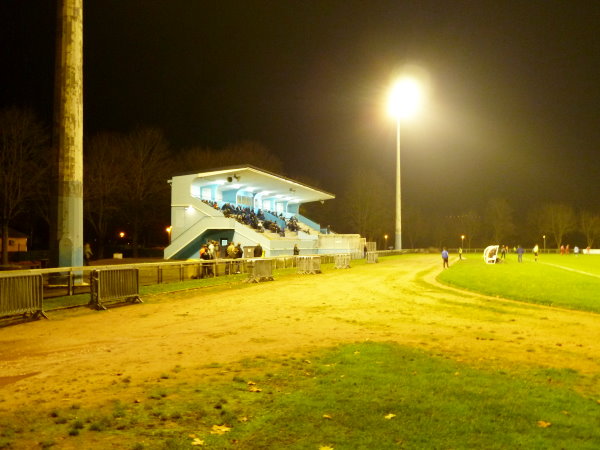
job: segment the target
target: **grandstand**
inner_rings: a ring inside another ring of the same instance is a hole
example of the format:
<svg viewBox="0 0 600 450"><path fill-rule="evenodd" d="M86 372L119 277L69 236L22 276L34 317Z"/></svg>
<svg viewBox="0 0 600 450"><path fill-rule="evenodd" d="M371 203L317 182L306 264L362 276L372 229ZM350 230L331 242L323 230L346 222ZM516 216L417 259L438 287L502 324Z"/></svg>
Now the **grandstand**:
<svg viewBox="0 0 600 450"><path fill-rule="evenodd" d="M201 244L214 240L220 244L221 258L225 256L223 252L229 243L241 244L244 249L244 256L248 256L257 244L261 244L266 256L291 255L296 244L302 254L361 253L366 241L357 234L337 234L300 214L300 205L317 201L322 202L335 199L333 194L252 166L248 165L221 168L201 173L196 172L174 176L169 182L171 186L171 242L164 252L165 259L197 259Z"/></svg>

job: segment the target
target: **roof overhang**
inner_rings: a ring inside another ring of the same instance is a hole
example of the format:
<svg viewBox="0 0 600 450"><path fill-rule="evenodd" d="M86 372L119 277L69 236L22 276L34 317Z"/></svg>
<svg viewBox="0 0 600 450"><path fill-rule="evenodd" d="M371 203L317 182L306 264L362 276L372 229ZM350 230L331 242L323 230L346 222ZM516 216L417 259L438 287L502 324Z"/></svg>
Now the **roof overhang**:
<svg viewBox="0 0 600 450"><path fill-rule="evenodd" d="M252 166L247 165L221 168L205 172L194 172L172 177L196 175L192 183L198 187L218 185L221 191L233 190L251 192L256 195L260 194L265 198L278 198L294 203L304 203L334 199L335 195L299 182Z"/></svg>

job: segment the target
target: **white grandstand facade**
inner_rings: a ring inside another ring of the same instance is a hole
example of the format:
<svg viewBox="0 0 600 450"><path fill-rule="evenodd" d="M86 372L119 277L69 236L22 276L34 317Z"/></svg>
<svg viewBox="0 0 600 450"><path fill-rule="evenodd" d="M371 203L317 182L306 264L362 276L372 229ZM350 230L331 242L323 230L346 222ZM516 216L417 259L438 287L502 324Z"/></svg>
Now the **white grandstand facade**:
<svg viewBox="0 0 600 450"><path fill-rule="evenodd" d="M291 255L296 245L302 255L342 253L362 254L365 243L365 239L356 234L337 234L299 213L301 204L318 201L323 202L336 198L333 194L252 166L247 165L221 168L205 172L197 172L174 176L169 182L171 186L171 242L164 252L165 259L198 259L200 246L209 241L217 241L223 250L231 241L244 247L246 256L259 243L263 249L265 256Z"/></svg>

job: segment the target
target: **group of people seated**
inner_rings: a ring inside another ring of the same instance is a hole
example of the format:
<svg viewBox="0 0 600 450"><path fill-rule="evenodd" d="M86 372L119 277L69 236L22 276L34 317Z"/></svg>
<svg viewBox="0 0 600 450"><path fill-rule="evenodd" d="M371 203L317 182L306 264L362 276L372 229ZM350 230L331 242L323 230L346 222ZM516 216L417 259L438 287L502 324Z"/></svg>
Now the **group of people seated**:
<svg viewBox="0 0 600 450"><path fill-rule="evenodd" d="M310 230L301 228L297 217L293 216L286 220L285 216L282 213L268 212L272 215L283 221L284 225L280 226L278 222L266 219L265 214L260 209L255 213L251 208L247 207L235 206L229 203L224 203L220 208L216 201L203 200L204 203L218 210L221 210L225 216L235 218L237 221L254 229L258 232L270 231L284 237L286 229L292 232L302 231L310 235Z"/></svg>

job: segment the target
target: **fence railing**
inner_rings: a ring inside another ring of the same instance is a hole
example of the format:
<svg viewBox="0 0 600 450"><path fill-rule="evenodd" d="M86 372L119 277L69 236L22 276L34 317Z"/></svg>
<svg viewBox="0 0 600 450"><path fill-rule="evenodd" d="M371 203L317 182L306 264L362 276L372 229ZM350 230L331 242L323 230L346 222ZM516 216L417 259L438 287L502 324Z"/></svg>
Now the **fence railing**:
<svg viewBox="0 0 600 450"><path fill-rule="evenodd" d="M297 256L297 273L304 274L316 274L321 273L321 268L322 258L319 256Z"/></svg>
<svg viewBox="0 0 600 450"><path fill-rule="evenodd" d="M0 317L21 314L31 314L35 316L44 315L43 301L57 297L63 297L89 293L89 301L77 303L72 302L71 306L91 305L103 309L103 304L110 301L135 300L139 299L139 287L166 283L179 282L202 278L223 276L238 273L249 274L249 279L263 280L272 278L272 271L277 269L298 268L299 264L305 273L319 273L322 264L334 263L338 266L349 266L350 259L360 259L364 256L361 251L343 255L338 253L332 254L295 256L291 255L279 256L261 259L250 258L183 261L92 266L37 269L0 272ZM397 254L393 251L383 251L379 254Z"/></svg>
<svg viewBox="0 0 600 450"><path fill-rule="evenodd" d="M336 254L334 257L334 267L337 269L343 269L350 268L351 259L351 255L349 254Z"/></svg>
<svg viewBox="0 0 600 450"><path fill-rule="evenodd" d="M22 274L10 277L4 277L0 278L0 317L21 314L26 315L30 314L35 317L43 316L46 317L43 310L43 295L42 276L39 274Z"/></svg>
<svg viewBox="0 0 600 450"><path fill-rule="evenodd" d="M125 301L136 302L142 302L139 293L139 269L133 268L115 268L111 269L97 270L92 271L90 279L91 289L91 293L90 306L99 309L106 309L104 303Z"/></svg>

